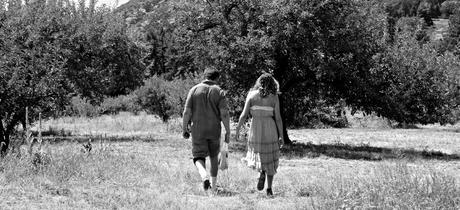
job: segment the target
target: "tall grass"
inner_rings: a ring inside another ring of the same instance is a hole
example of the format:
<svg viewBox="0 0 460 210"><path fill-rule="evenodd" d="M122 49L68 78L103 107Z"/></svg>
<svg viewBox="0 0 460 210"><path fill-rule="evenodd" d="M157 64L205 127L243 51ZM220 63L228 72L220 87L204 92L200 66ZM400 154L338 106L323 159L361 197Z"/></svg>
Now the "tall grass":
<svg viewBox="0 0 460 210"><path fill-rule="evenodd" d="M385 164L379 165L371 170L369 174L364 176L342 176L340 173L329 176L318 183L306 184L301 185L307 189L301 187L298 191L299 196L306 191L311 191L313 195L318 195L317 207L324 209L351 209L349 208L361 209L457 209L460 207L460 189L454 178L436 171L410 167L405 163L399 163L395 164Z"/></svg>
<svg viewBox="0 0 460 210"><path fill-rule="evenodd" d="M81 144L76 142L57 142L47 145L51 161L44 164L34 165L31 158L26 154L21 156L11 153L0 161L0 209L268 209L460 209L460 191L459 178L455 173L457 161L433 161L422 159L410 160L395 157L389 161L374 161L352 160L319 156L295 156L288 158L282 156L279 170L274 179L274 199L267 198L263 192L258 192L255 188L258 174L244 166L239 159L244 156L244 150L231 150L228 171L219 171L218 181L223 190L221 194L213 195L202 190L201 181L191 161L191 142L180 138L180 119L171 120L167 123L156 117L144 114L136 115L124 113L114 116L104 116L92 118L64 118L46 121L44 125L58 131L62 130L73 135L133 135L132 141L93 141L93 148L90 153L84 150ZM324 130L319 137L326 139L334 139L335 130ZM352 140L347 132L340 131L340 135L349 144ZM390 141L392 137L378 133L378 138ZM242 142L231 142L231 149L239 145L244 146ZM311 135L321 130L307 130L310 138L316 137ZM405 147L413 141L401 142L399 147ZM400 135L405 135L406 131L392 130ZM444 171L436 170L444 167L451 167ZM375 132L366 132L367 135L376 135ZM441 168L432 164L445 164ZM452 142L456 142L446 138L444 142ZM438 130L432 135L440 135ZM306 136L304 132L295 134ZM357 131L353 131L353 139Z"/></svg>
<svg viewBox="0 0 460 210"><path fill-rule="evenodd" d="M61 203L52 198L58 197L66 201L61 207L85 209L91 208L106 209L115 209L122 208L129 209L174 208L184 206L181 199L177 197L187 187L186 183L190 182L186 177L190 175L180 173L179 169L172 171L168 164L164 162L153 154L148 159L139 154L126 152L114 147L98 148L90 154L82 153L78 146L69 143L53 149L52 160L48 165L33 166L29 157L18 158L14 156L8 156L0 162L0 185L3 186L0 192L3 201L0 210L8 207L8 201L14 201L17 195L24 194L30 198L23 200L24 204L16 203L15 208L43 207L47 209L56 209ZM182 185L174 185L178 180ZM47 203L42 202L48 199Z"/></svg>
<svg viewBox="0 0 460 210"><path fill-rule="evenodd" d="M275 177L275 199L270 199L255 190L257 173L243 166L239 160L242 154L231 154L229 171L219 171L219 182L224 192L213 197L201 190L201 181L189 158L189 146L180 140L172 139L158 142L127 142L101 145L96 143L94 149L90 154L82 152L78 144L66 143L54 145L51 153L52 161L46 165L33 166L29 157L8 156L0 162L0 196L2 200L0 208L41 208L54 209L58 208L109 209L213 209L217 208L240 209L262 209L266 208L279 209L291 208L306 209L458 209L460 205L460 189L454 178L425 166L402 162L383 162L367 169L367 173L356 174L352 171L345 172L332 170L321 174L296 174L289 171L280 171ZM13 202L17 198L23 198L21 202Z"/></svg>
<svg viewBox="0 0 460 210"><path fill-rule="evenodd" d="M175 118L171 119L167 122L163 122L158 116L146 114L144 111L137 114L126 112L122 112L116 115L104 115L92 118L84 117L64 117L56 119L51 119L43 123L43 128L45 129L57 131L65 131L73 135L94 136L102 135L107 136L153 136L159 134L175 134L181 132L181 118ZM36 125L32 130L38 130L38 125Z"/></svg>

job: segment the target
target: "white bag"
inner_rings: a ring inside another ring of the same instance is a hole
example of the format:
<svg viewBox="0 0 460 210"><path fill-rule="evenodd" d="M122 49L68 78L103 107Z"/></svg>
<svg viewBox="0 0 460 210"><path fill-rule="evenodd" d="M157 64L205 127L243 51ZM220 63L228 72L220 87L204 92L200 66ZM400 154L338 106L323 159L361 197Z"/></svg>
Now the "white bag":
<svg viewBox="0 0 460 210"><path fill-rule="evenodd" d="M224 170L228 169L228 143L224 142L223 142L220 150L219 157L219 164L218 168L222 170Z"/></svg>

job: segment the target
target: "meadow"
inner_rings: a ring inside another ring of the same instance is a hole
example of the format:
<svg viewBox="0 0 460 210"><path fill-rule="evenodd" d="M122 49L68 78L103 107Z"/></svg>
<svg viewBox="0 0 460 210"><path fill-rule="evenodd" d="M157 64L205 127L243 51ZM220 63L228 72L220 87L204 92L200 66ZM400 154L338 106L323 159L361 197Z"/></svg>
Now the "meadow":
<svg viewBox="0 0 460 210"><path fill-rule="evenodd" d="M27 153L11 154L0 161L0 209L268 209L460 209L460 128L456 126L427 126L415 129L363 128L335 129L305 129L289 130L289 134L295 142L291 147L283 149L279 170L274 181L274 198L269 198L262 192L256 190L257 173L245 167L240 161L245 151L245 141L230 142L229 170L219 172L218 182L223 191L217 194L203 191L200 179L191 161L191 142L180 137L180 118L163 124L158 117L144 114L136 115L123 113L118 115L92 118L79 118L71 117L45 121L43 127L47 132L61 135L57 137L47 136L44 149L51 158L50 163L34 165ZM92 139L92 150L88 153L81 145Z"/></svg>

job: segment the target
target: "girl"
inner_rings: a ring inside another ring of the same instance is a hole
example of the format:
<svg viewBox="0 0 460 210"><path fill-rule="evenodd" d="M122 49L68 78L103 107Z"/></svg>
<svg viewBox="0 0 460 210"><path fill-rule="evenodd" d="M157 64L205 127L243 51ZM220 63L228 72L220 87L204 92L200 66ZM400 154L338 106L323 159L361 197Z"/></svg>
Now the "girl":
<svg viewBox="0 0 460 210"><path fill-rule="evenodd" d="M243 160L250 167L260 172L257 188L260 191L264 189L265 181L267 179L267 187L266 192L268 196L273 196L272 187L273 178L277 170L279 162L280 147L283 145L282 124L280 113L278 93L279 93L279 84L271 74L265 73L257 79L253 88L249 92L244 107L243 111L240 116L238 124L236 128L236 138L238 140L241 127L250 113L252 117L248 139L248 150L246 156Z"/></svg>

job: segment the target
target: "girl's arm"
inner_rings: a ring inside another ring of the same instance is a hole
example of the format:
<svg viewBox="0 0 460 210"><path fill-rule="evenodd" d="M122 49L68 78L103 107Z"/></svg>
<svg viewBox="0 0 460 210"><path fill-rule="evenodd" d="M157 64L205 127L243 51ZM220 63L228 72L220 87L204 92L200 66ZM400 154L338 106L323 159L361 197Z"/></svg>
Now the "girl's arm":
<svg viewBox="0 0 460 210"><path fill-rule="evenodd" d="M283 125L281 116L280 111L279 99L278 95L276 95L275 103L275 107L274 111L275 113L275 120L278 132L278 136L280 141L280 145L281 147L284 143L283 132Z"/></svg>
<svg viewBox="0 0 460 210"><path fill-rule="evenodd" d="M246 119L249 114L250 106L251 106L250 102L251 96L252 95L250 91L247 96L243 110L239 118L239 120L236 129L236 140L240 139L239 138L239 134L241 126L243 125L246 120Z"/></svg>

